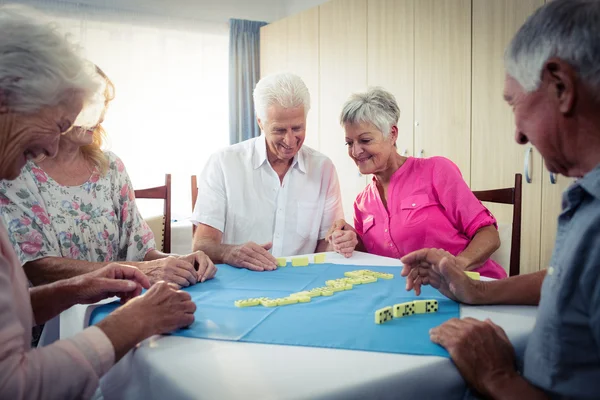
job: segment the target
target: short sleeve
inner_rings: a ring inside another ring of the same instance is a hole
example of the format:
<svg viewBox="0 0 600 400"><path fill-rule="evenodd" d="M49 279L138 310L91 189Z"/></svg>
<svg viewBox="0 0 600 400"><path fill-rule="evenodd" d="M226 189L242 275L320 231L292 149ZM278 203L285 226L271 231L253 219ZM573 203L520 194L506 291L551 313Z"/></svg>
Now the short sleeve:
<svg viewBox="0 0 600 400"><path fill-rule="evenodd" d="M120 158L111 153L106 153L110 160L110 164L108 173L113 175L110 180L112 186L111 191L113 194L113 202L118 213L119 225L119 253L118 257L119 261L143 261L147 253L156 247L153 233L140 214L135 201L134 190L124 165Z"/></svg>
<svg viewBox="0 0 600 400"><path fill-rule="evenodd" d="M354 203L354 227L357 233L361 238L363 234L363 217L359 207L359 197L357 197Z"/></svg>
<svg viewBox="0 0 600 400"><path fill-rule="evenodd" d="M207 162L198 180L198 194L191 220L195 225L200 224L204 224L212 227L224 233L226 218L227 202L222 161L220 153L212 155Z"/></svg>
<svg viewBox="0 0 600 400"><path fill-rule="evenodd" d="M3 222L9 234L10 240L19 259L22 264L49 256L58 257L62 256L56 234L40 192L49 188L45 184L47 178L43 171L27 165L18 178L12 181L0 181L0 210ZM38 173L39 188L35 183L32 174Z"/></svg>
<svg viewBox="0 0 600 400"><path fill-rule="evenodd" d="M434 157L429 160L435 163L432 169L432 176L433 190L436 195L448 218L459 231L465 234L468 238L472 239L478 230L486 226L493 225L497 228L497 224L496 220L489 210L476 198L464 180L458 167L451 161L442 157Z"/></svg>
<svg viewBox="0 0 600 400"><path fill-rule="evenodd" d="M323 182L326 186L326 196L323 215L320 227L319 239L323 239L335 221L343 218L343 212L340 188L336 170L332 162L328 158L327 161L323 167Z"/></svg>

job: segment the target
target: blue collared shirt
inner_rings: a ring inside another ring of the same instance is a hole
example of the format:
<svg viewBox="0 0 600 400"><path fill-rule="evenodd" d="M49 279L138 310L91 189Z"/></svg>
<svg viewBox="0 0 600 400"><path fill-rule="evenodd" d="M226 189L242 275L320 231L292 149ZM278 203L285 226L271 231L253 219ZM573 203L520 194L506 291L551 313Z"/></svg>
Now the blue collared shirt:
<svg viewBox="0 0 600 400"><path fill-rule="evenodd" d="M600 398L600 165L566 190L563 196L563 210L559 217L557 236L551 263L543 283L536 325L529 339L525 354L524 377L537 386L557 397L578 398Z"/></svg>

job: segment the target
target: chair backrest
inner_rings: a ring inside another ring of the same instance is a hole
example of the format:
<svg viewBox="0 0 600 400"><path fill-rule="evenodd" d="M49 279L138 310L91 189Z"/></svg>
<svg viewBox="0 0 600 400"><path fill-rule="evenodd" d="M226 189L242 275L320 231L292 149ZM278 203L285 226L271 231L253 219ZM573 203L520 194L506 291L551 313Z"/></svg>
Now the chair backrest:
<svg viewBox="0 0 600 400"><path fill-rule="evenodd" d="M135 197L139 199L162 199L164 202L164 211L162 224L156 224L152 218L146 220L153 232L157 243L157 247L161 248L164 253L171 253L171 174L165 174L165 185L151 188L135 190Z"/></svg>
<svg viewBox="0 0 600 400"><path fill-rule="evenodd" d="M509 274L511 276L519 275L520 271L521 228L522 202L522 174L515 174L514 187L510 188L480 191L473 191L474 194L480 201L513 205L513 214L511 234L510 261Z"/></svg>
<svg viewBox="0 0 600 400"><path fill-rule="evenodd" d="M192 175L191 178L191 188L192 206L192 210L193 212L195 206L198 194L197 178L196 175ZM193 234L194 234L196 229L196 225L194 223L192 226L193 230Z"/></svg>

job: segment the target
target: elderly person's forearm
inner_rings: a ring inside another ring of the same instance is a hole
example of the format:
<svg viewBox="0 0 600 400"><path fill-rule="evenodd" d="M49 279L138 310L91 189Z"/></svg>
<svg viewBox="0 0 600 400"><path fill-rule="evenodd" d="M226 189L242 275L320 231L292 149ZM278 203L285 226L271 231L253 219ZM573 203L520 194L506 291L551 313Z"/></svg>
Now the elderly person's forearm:
<svg viewBox="0 0 600 400"><path fill-rule="evenodd" d="M457 259L465 270L472 270L477 268L484 264L489 258L500 246L500 239L497 229L492 225L488 225L478 230L464 251L457 255Z"/></svg>
<svg viewBox="0 0 600 400"><path fill-rule="evenodd" d="M495 304L518 305L538 305L540 300L542 284L546 274L546 270L528 274L515 276L505 279L493 281L481 281L477 282L479 287L477 298L474 304Z"/></svg>
<svg viewBox="0 0 600 400"><path fill-rule="evenodd" d="M44 323L77 303L77 289L74 281L69 279L56 282L51 284L34 287L29 289L32 308L34 313L35 323L39 325Z"/></svg>
<svg viewBox="0 0 600 400"><path fill-rule="evenodd" d="M215 263L227 263L227 256L235 246L218 243L212 238L204 238L194 238L193 247L193 251L202 251Z"/></svg>
<svg viewBox="0 0 600 400"><path fill-rule="evenodd" d="M23 267L28 278L34 286L50 284L63 279L67 279L90 272L95 271L111 263L109 262L94 262L56 257L46 257L26 263ZM127 264L133 265L133 263L123 262Z"/></svg>

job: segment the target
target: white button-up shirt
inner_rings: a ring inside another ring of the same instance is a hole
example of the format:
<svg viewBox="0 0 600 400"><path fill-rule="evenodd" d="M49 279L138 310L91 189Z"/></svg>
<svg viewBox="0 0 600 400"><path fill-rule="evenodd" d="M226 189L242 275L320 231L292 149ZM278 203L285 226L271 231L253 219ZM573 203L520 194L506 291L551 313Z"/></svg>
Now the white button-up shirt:
<svg viewBox="0 0 600 400"><path fill-rule="evenodd" d="M343 214L339 184L335 167L328 157L306 146L302 147L294 159L282 182L268 161L265 137L261 136L228 147L212 155L199 178L197 199L191 221L208 225L223 232L222 244L241 244L251 241L261 244L273 242L272 253L275 257L314 253L319 239L323 239L335 220L343 218Z"/></svg>

